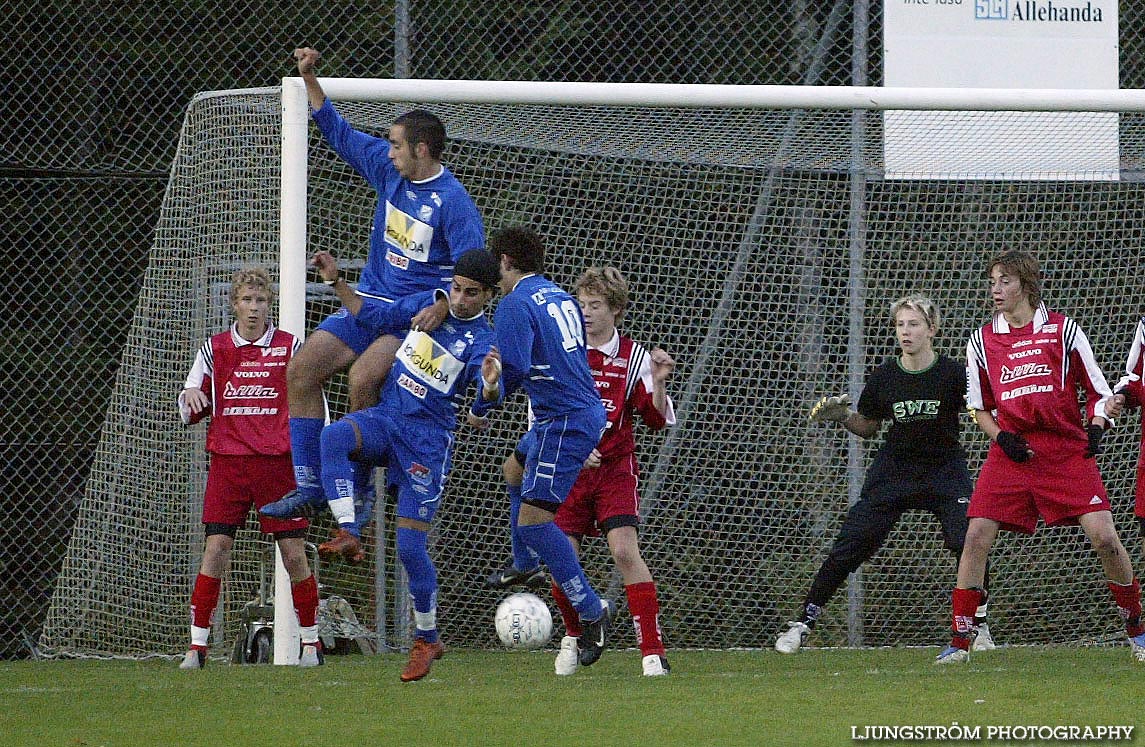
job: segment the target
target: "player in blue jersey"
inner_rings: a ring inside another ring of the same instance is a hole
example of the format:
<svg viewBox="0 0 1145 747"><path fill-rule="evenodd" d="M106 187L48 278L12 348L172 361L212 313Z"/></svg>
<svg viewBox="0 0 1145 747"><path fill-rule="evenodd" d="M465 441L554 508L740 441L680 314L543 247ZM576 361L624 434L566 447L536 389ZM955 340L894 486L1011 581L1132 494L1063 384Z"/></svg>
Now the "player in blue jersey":
<svg viewBox="0 0 1145 747"><path fill-rule="evenodd" d="M387 304L414 293L448 287L457 260L466 250L484 248L484 225L475 204L459 181L441 162L446 132L440 120L428 111L414 110L398 117L384 139L353 129L327 98L314 72L319 52L309 47L294 50L298 71L305 84L313 118L330 146L376 190L378 199L369 239L369 250L356 292ZM376 331L343 309L322 322L292 361L288 370L291 440L298 491L314 505L322 505L319 436L327 415L322 386L336 373L349 367L349 410L354 411L373 405L400 341L395 334L378 337ZM439 301L416 315L413 326L430 332L448 315L448 302ZM334 515L341 528L356 527L353 513ZM359 478L359 493L369 484L364 470Z"/></svg>
<svg viewBox="0 0 1145 747"><path fill-rule="evenodd" d="M415 639L401 681L421 680L444 651L436 626L437 573L427 550L427 533L440 502L450 466L454 435L460 409L471 382L480 393L472 409L477 416L501 402L500 375L492 354L484 363L496 339L482 308L492 297L498 281L498 262L485 250L469 250L458 259L449 294L450 316L433 331L411 330L402 341L376 406L350 413L321 432L322 483L328 500L353 510L355 471L363 464L387 463L387 483L397 494L396 538L398 555L408 575L415 616ZM435 291L420 295L420 303L385 305L369 300L346 298L360 324L390 330L409 323L411 309L428 304ZM333 280L340 297L353 295L340 276L337 264L328 253L319 253L314 260L324 280Z"/></svg>
<svg viewBox="0 0 1145 747"><path fill-rule="evenodd" d="M598 660L608 640L612 610L593 590L566 535L554 524L555 513L570 491L584 463L597 444L607 421L605 411L588 365L583 316L577 300L544 276L544 246L542 238L531 228L513 227L498 231L490 238L490 251L500 259L502 297L494 319L505 397L522 387L530 400L534 417L521 490L521 504L515 529L524 543L540 557L583 621L583 632L578 641L579 664L589 666Z"/></svg>

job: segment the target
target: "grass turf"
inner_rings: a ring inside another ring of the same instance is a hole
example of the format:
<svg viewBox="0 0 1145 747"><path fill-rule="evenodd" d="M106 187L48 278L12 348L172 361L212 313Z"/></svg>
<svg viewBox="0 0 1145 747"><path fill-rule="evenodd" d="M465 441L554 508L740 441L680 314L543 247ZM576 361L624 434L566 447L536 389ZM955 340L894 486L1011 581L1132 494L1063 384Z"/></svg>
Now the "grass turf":
<svg viewBox="0 0 1145 747"><path fill-rule="evenodd" d="M851 727L916 725L979 726L984 743L988 725L1131 725L1145 719L1136 705L1145 666L1133 661L1127 648L1018 648L976 654L968 665L935 666L936 649L808 650L787 657L771 651L670 651L671 675L660 678L642 678L637 651L609 651L598 664L563 679L552 674L552 652L449 651L422 682L403 684L397 680L405 655L328 657L325 667L305 670L267 665L232 666L213 660L204 671L179 672L175 660L0 662L0 745L62 745L72 747L132 745L534 745L552 747L567 745L830 745L853 744Z"/></svg>

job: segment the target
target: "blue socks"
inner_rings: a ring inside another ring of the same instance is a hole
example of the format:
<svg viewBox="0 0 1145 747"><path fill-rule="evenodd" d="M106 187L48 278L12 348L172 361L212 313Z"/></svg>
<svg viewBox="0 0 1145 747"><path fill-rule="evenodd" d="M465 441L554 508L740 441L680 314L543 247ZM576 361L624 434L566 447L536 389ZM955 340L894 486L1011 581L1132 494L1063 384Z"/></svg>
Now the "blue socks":
<svg viewBox="0 0 1145 747"><path fill-rule="evenodd" d="M513 567L519 571L528 571L539 566L540 560L536 553L526 545L520 535L518 524L518 519L521 503L521 485L506 485L510 500L511 542Z"/></svg>
<svg viewBox="0 0 1145 747"><path fill-rule="evenodd" d="M312 503L320 506L325 499L320 478L321 473L320 440L325 423L323 418L312 418L290 417L289 421L291 448L297 489Z"/></svg>
<svg viewBox="0 0 1145 747"><path fill-rule="evenodd" d="M543 560L554 580L563 591L582 619L588 621L599 619L604 610L601 600L589 583L568 538L551 520L541 524L519 527L518 530L524 542Z"/></svg>
<svg viewBox="0 0 1145 747"><path fill-rule="evenodd" d="M436 623L436 603L437 579L436 570L428 554L426 532L399 526L396 530L398 555L409 577L409 591L414 603L416 637L424 639L429 643L437 643L439 638Z"/></svg>
<svg viewBox="0 0 1145 747"><path fill-rule="evenodd" d="M344 419L322 428L320 438L322 468L320 479L325 498L340 527L359 537L359 532L354 510L355 488L354 465L349 456L356 448L357 437L353 426Z"/></svg>

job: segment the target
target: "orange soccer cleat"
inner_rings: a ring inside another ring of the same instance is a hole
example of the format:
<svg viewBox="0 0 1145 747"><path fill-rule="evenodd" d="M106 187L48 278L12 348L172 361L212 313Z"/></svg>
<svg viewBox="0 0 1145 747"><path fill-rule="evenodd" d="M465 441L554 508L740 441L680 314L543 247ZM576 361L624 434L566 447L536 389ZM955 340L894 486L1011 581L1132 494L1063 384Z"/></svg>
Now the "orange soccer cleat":
<svg viewBox="0 0 1145 747"><path fill-rule="evenodd" d="M422 679L429 673L433 660L442 658L445 649L441 642L431 643L417 637L410 651L409 661L400 676L401 682L409 682Z"/></svg>
<svg viewBox="0 0 1145 747"><path fill-rule="evenodd" d="M354 535L346 529L338 528L331 539L318 546L319 555L325 559L335 558L340 556L350 563L360 563L364 559L364 555L359 538Z"/></svg>

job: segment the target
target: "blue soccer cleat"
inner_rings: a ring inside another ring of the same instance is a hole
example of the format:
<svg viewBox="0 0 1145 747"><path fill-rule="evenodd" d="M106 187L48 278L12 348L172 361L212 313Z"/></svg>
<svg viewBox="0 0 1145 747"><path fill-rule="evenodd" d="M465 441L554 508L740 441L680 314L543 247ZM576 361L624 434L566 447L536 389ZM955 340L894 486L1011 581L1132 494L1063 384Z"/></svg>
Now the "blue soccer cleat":
<svg viewBox="0 0 1145 747"><path fill-rule="evenodd" d="M317 503L297 489L289 492L280 499L262 507L258 510L263 515L275 518L286 519L303 517L308 518L315 516L326 503L324 499Z"/></svg>

